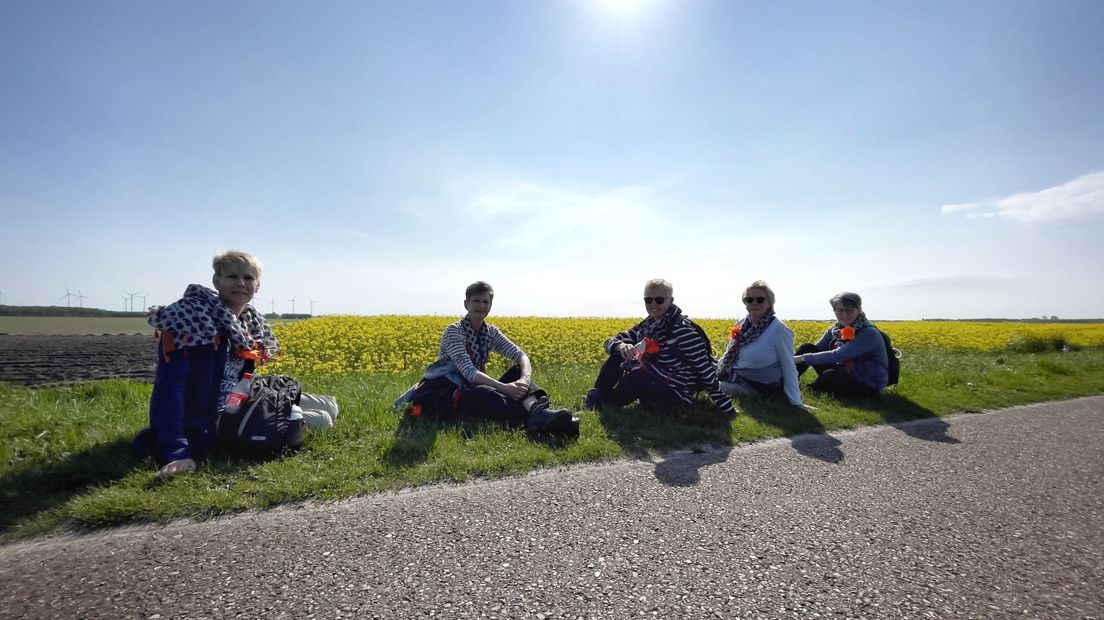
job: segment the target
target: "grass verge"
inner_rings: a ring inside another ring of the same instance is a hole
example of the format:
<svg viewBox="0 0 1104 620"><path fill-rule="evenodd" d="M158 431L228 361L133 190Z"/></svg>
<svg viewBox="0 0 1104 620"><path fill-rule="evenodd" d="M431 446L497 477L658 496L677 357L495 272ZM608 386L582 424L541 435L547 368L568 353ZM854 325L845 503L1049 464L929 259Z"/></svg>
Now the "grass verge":
<svg viewBox="0 0 1104 620"><path fill-rule="evenodd" d="M216 457L201 465L198 473L159 483L154 477L154 463L131 448L128 442L146 421L150 384L115 380L36 390L0 384L0 540L10 540L65 530L79 531L132 522L160 522L180 517L205 517L290 502L329 500L411 486L505 476L544 467L627 458L648 458L671 449L703 449L807 432L820 432L1079 396L1104 393L1104 350L988 353L924 349L911 351L903 365L901 386L882 398L846 402L806 393L807 402L819 408L816 412L799 411L778 400L750 397L739 400L743 414L732 420L720 417L704 397L688 411L660 415L636 407L584 413L581 437L571 441L541 441L486 425L446 424L400 416L389 405L415 378L414 374L300 377L309 391L336 395L343 408L335 430L309 434L303 448L294 455L263 463ZM588 367L537 368L536 379L549 391L555 404L577 408L597 369Z"/></svg>

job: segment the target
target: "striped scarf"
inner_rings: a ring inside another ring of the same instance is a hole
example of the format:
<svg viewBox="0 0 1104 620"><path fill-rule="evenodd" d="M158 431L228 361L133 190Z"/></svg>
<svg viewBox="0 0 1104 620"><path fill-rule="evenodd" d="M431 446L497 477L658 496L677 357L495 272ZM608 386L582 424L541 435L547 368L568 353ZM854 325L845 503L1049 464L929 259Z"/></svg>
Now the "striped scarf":
<svg viewBox="0 0 1104 620"><path fill-rule="evenodd" d="M678 305L672 304L664 314L657 319L647 318L637 324L634 328L642 341L644 337L649 337L663 344L657 336L665 334L667 330L668 325L675 325L681 320L682 312Z"/></svg>
<svg viewBox="0 0 1104 620"><path fill-rule="evenodd" d="M474 366L481 371L484 371L486 362L490 353L491 343L491 338L488 324L484 322L483 326L478 335L472 326L468 316L464 316L460 323L460 325L466 337L466 348Z"/></svg>
<svg viewBox="0 0 1104 620"><path fill-rule="evenodd" d="M726 350L717 366L717 374L719 378L732 379L726 375L734 367L738 359L740 351L743 347L757 340L775 319L775 314L771 312L752 324L749 314L736 324L741 329L735 338L729 340Z"/></svg>

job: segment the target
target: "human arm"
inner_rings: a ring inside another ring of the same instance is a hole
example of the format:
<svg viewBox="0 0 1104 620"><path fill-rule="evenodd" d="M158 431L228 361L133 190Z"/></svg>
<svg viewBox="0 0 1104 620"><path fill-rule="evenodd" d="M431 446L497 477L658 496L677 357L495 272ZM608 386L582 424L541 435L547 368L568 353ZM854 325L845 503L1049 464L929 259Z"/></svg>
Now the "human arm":
<svg viewBox="0 0 1104 620"><path fill-rule="evenodd" d="M515 400L523 398L528 391L532 373L531 362L526 354L495 327L485 324L484 329L490 330L490 350L510 359L518 365L522 373L518 380L510 383L504 383L487 374L475 366L472 362L466 346L466 339L461 329L454 325L449 326L442 337L442 349L457 368L458 372L468 381L476 385L485 385Z"/></svg>
<svg viewBox="0 0 1104 620"><path fill-rule="evenodd" d="M610 355L619 354L626 360L633 358L631 352L632 348L640 339L638 325L628 329L608 339L604 344L605 351Z"/></svg>
<svg viewBox="0 0 1104 620"><path fill-rule="evenodd" d="M690 366L688 370L698 378L699 383L703 386L718 409L727 414L734 415L736 411L730 397L721 391L716 372L716 366L712 357L712 353L707 342L701 338L693 328L686 325L685 329L680 329L677 335L679 339L678 345L684 353L686 363Z"/></svg>
<svg viewBox="0 0 1104 620"><path fill-rule="evenodd" d="M825 351L830 350L833 336L831 328L828 328L822 336L813 346L819 351ZM807 363L804 355L794 355L793 358L795 364Z"/></svg>
<svg viewBox="0 0 1104 620"><path fill-rule="evenodd" d="M796 356L804 360L794 359L798 362L802 361L815 365L826 365L837 364L866 355L874 351L879 347L885 347L879 332L874 327L857 330L854 340L844 342L837 348Z"/></svg>
<svg viewBox="0 0 1104 620"><path fill-rule="evenodd" d="M772 342L781 370L784 393L792 406L806 407L801 398L800 386L793 355L794 347L794 335L792 330L787 326L780 324L781 329L777 330L777 334Z"/></svg>

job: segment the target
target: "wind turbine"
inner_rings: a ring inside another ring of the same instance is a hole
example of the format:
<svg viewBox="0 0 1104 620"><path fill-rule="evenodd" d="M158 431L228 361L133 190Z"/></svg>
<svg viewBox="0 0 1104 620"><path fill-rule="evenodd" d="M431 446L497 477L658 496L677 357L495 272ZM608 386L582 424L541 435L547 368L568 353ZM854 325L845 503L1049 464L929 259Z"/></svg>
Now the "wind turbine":
<svg viewBox="0 0 1104 620"><path fill-rule="evenodd" d="M78 290L77 298L78 304L80 308L83 308L83 300L87 298L87 297L82 294L81 291Z"/></svg>
<svg viewBox="0 0 1104 620"><path fill-rule="evenodd" d="M66 299L67 303L67 307L71 307L71 301L70 301L72 297L75 297L70 291L67 286L66 289L66 293L62 298Z"/></svg>
<svg viewBox="0 0 1104 620"><path fill-rule="evenodd" d="M292 306L292 310L291 314L295 314L295 297L293 296L289 301L291 302Z"/></svg>
<svg viewBox="0 0 1104 620"><path fill-rule="evenodd" d="M123 298L124 304L124 312L127 311L127 303L128 297L125 295L121 295L122 300Z"/></svg>
<svg viewBox="0 0 1104 620"><path fill-rule="evenodd" d="M142 299L140 308L141 308L143 312L147 307L146 306L146 298L148 297L148 293L143 293L136 295Z"/></svg>
<svg viewBox="0 0 1104 620"><path fill-rule="evenodd" d="M315 303L312 299L308 297L308 299L310 306L310 316L313 316L313 304Z"/></svg>
<svg viewBox="0 0 1104 620"><path fill-rule="evenodd" d="M135 292L129 292L124 290L123 293L124 295L129 296L129 311L133 311L133 298L139 293Z"/></svg>
<svg viewBox="0 0 1104 620"><path fill-rule="evenodd" d="M272 314L275 314L275 301L274 297L272 298L271 299L271 310Z"/></svg>

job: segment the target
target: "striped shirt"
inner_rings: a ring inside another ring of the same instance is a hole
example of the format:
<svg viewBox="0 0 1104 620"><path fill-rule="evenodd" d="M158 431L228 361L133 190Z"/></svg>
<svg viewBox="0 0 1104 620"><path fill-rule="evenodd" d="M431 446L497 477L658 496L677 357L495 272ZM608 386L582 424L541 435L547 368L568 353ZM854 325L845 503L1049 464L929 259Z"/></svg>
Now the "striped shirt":
<svg viewBox="0 0 1104 620"><path fill-rule="evenodd" d="M463 329L459 321L446 327L441 339L438 358L434 365L438 366L452 364L463 378L473 384L477 372L482 372L485 368L478 368L473 364L469 345ZM525 353L511 341L496 327L488 323L484 323L483 329L488 331L490 339L490 349L519 364Z"/></svg>
<svg viewBox="0 0 1104 620"><path fill-rule="evenodd" d="M650 363L651 369L669 384L684 402L691 404L700 388L704 388L716 406L724 413L735 413L731 399L720 390L716 373L716 365L708 342L700 336L685 317L679 316L673 328L652 337L660 343L660 351L653 355ZM607 353L613 354L615 347L622 343L633 345L641 341L644 334L635 326L607 340L604 346Z"/></svg>

